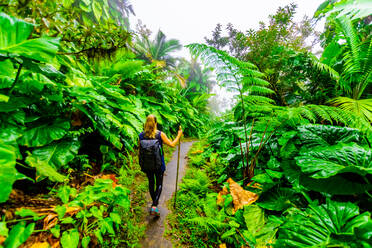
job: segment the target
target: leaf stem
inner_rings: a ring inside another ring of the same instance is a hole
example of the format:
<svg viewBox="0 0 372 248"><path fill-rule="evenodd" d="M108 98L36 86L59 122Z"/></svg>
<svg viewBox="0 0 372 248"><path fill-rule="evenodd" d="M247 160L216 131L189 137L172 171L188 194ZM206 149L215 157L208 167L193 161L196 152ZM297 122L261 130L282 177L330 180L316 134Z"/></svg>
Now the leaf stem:
<svg viewBox="0 0 372 248"><path fill-rule="evenodd" d="M12 223L22 221L28 220L32 220L35 218L33 217L29 217L27 218L19 219L15 219L7 221L4 222L8 223Z"/></svg>

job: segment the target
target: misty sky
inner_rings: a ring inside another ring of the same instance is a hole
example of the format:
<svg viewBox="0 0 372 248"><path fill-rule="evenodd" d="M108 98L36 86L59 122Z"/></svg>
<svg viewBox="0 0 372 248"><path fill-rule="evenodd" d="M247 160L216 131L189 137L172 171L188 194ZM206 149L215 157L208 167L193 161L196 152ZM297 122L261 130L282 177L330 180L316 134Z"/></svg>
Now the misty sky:
<svg viewBox="0 0 372 248"><path fill-rule="evenodd" d="M155 33L160 29L169 38L176 38L184 45L197 42L204 43L204 37L211 37L211 34L217 23L226 24L230 22L239 30L244 31L249 29L258 27L259 21L268 21L268 15L275 13L279 6L284 6L293 2L298 5L297 13L295 17L296 20L301 20L304 15L312 16L317 8L324 0L261 0L257 1L249 0L230 0L228 1L215 0L131 0L136 15L131 21L134 25L138 18L151 30ZM179 54L185 56L189 53L184 50Z"/></svg>
<svg viewBox="0 0 372 248"><path fill-rule="evenodd" d="M231 0L227 1L217 0L134 0L130 2L132 3L136 15L130 19L134 29L138 18L155 34L160 28L168 39L174 38L180 40L183 46L192 43L205 43L204 37L210 37L217 23L224 25L231 22L239 31L245 31L252 28L257 29L260 21L267 23L269 15L275 13L278 7L282 7L291 3L296 3L298 7L295 17L295 21L300 21L304 15L312 17L316 9L325 0L255 0ZM217 95L211 98L211 101L214 97L219 103L218 112L223 111L232 106L234 93L228 92L223 88L215 86L212 92ZM173 54L190 59L189 51L183 47L182 51ZM323 29L324 22L320 22L316 28L319 31Z"/></svg>

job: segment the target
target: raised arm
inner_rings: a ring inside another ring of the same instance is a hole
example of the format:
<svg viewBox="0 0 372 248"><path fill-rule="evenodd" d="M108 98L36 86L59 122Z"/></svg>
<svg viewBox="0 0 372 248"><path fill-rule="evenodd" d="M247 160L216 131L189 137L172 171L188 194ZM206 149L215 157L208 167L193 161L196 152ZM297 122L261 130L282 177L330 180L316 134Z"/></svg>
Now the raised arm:
<svg viewBox="0 0 372 248"><path fill-rule="evenodd" d="M164 132L161 132L161 136L163 143L171 147L175 147L181 137L183 132L182 131L181 127L180 125L177 137L172 141L168 139L168 138Z"/></svg>

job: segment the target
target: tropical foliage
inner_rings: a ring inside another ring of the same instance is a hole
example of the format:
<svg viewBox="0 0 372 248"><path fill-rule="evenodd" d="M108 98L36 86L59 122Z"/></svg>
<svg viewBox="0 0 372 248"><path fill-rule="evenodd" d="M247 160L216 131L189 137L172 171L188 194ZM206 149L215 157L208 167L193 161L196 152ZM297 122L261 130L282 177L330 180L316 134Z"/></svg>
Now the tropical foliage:
<svg viewBox="0 0 372 248"><path fill-rule="evenodd" d="M145 233L144 216L147 187L145 177L138 166L136 148L147 115L156 114L159 129L171 137L181 125L186 136L200 138L189 152L189 168L177 193L177 202L170 201L167 234L182 245L200 247L371 247L372 165L372 126L371 77L372 54L371 31L371 2L364 0L348 0L326 1L319 6L313 19L305 18L298 24L293 20L297 5L282 6L270 17L268 25L262 22L257 30L239 31L231 23L227 27L228 35L223 37L221 24L217 26L207 44L190 44L186 46L192 55L191 61L177 58L172 53L182 48L179 41L168 37L159 30L152 39L151 32L139 24L136 32L130 29L129 16L136 14L128 1L108 0L66 0L62 1L13 0L0 3L0 208L0 247L138 247ZM216 85L235 94L232 108L216 117L209 111L208 102ZM325 18L325 30L320 34L313 30L312 21ZM313 54L312 49L319 39L322 49L321 54Z"/></svg>
<svg viewBox="0 0 372 248"><path fill-rule="evenodd" d="M0 203L3 211L0 217L0 246L17 247L24 243L37 245L47 236L51 245L59 243L62 247L117 246L137 246L145 231L141 222L145 192L143 179L140 184L134 182L143 176L134 160L138 137L147 115L151 113L158 117L159 128L170 136L182 125L186 135L197 136L208 119L205 102L209 99L204 90L191 95L179 93L184 90L178 87L178 80L167 76L168 72L140 57L129 49L131 36L127 28L127 19L122 17L134 12L129 2L113 1L64 1L60 4L50 0L39 6L39 1L10 1L1 6L4 12L0 12L0 161ZM43 202L34 208L34 199ZM135 196L130 195L131 190L136 192ZM25 209L18 213L15 208ZM156 59L165 59L164 54ZM42 232L37 231L41 224Z"/></svg>
<svg viewBox="0 0 372 248"><path fill-rule="evenodd" d="M369 53L371 41L368 11L370 4L364 1L326 1L317 11L316 16L327 16L326 26L333 26L332 34L327 30L320 37L325 48L319 59L304 47L295 47L289 42L278 41L267 50L266 56L275 56L279 48L287 53L281 64L271 63L263 64L253 47L268 48L252 41L261 35L268 35L263 23L258 31L253 30L245 34L236 30L230 25L228 37L222 37L220 25L207 42L212 46L193 44L188 46L192 54L200 57L205 64L215 68L218 83L224 86L236 85L236 103L233 109L222 116L206 134L206 139L196 144L189 155L192 168L183 181L177 199L181 199L169 219L170 225L168 233L181 239L182 243L195 247L206 247L213 244L222 247L371 247L372 237L368 229L372 223L370 217L372 196L371 153L370 86L371 88ZM289 25L293 6L278 9L277 14L271 17L269 32L275 28L274 24L279 16L284 17L281 21ZM290 88L285 88L282 80L297 80ZM282 32L283 37L293 35L284 24ZM255 70L249 74L249 80L244 80L246 68ZM277 99L278 94L275 85L282 91L282 101ZM295 88L295 99L288 101L294 94L288 91ZM227 46L230 53L218 50ZM308 94L323 91L317 96ZM290 72L286 66L293 66Z"/></svg>

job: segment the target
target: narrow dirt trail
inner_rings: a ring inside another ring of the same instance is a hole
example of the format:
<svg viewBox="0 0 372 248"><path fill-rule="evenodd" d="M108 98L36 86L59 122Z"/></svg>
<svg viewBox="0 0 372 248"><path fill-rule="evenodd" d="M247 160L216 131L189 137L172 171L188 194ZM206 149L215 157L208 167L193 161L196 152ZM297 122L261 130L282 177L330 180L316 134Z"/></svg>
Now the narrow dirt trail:
<svg viewBox="0 0 372 248"><path fill-rule="evenodd" d="M174 194L177 169L177 165L178 147L173 154L171 161L167 164L165 173L163 181L163 186L162 193L160 198L158 207L160 211L160 218L148 215L146 218L147 226L146 235L145 239L141 242L142 247L147 248L165 248L172 247L172 243L168 240L163 237L163 235L165 228L165 221L169 211L166 205L167 201L171 198L173 193ZM193 142L186 142L181 144L180 158L179 177L179 182L180 182L185 173L186 165L187 161L186 156ZM150 204L146 207L150 207L151 203Z"/></svg>

